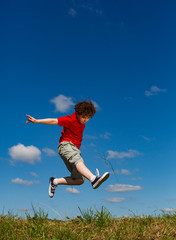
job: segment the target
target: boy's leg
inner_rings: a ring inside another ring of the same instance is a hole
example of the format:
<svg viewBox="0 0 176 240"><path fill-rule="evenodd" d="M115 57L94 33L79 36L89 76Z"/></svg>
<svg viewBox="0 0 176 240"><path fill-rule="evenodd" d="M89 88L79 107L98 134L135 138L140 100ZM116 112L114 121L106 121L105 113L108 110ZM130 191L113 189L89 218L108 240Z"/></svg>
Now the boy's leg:
<svg viewBox="0 0 176 240"><path fill-rule="evenodd" d="M79 178L65 177L63 178L55 178L54 180L54 184L57 185L80 185L84 183L84 180ZM80 174L84 177L88 179L88 180L92 182L94 179L95 181L96 176L92 174L92 173L85 165L83 161L76 163L76 168L79 173Z"/></svg>
<svg viewBox="0 0 176 240"><path fill-rule="evenodd" d="M55 178L53 182L55 185L80 185L84 183L84 180L75 178L76 179L74 179L70 177L64 177L62 178Z"/></svg>
<svg viewBox="0 0 176 240"><path fill-rule="evenodd" d="M54 195L55 190L58 184L59 185L80 185L84 183L84 180L80 178L66 177L62 177L64 178L50 178L49 185L49 196L52 198ZM88 168L85 165L83 161L81 161L76 164L76 168L79 174L86 178L91 182L95 180L96 176L92 174Z"/></svg>
<svg viewBox="0 0 176 240"><path fill-rule="evenodd" d="M91 171L86 167L83 161L79 162L76 164L76 168L79 173L90 181L91 181L92 178L96 176L94 175L93 175Z"/></svg>
<svg viewBox="0 0 176 240"><path fill-rule="evenodd" d="M98 188L103 182L107 180L109 176L109 172L104 173L102 176L97 176L93 175L90 171L85 165L83 161L76 163L76 165L77 171L83 176L88 179L91 183L93 188L94 189Z"/></svg>
<svg viewBox="0 0 176 240"><path fill-rule="evenodd" d="M51 177L49 180L49 195L51 199L54 196L55 190L58 184L59 185L80 185L84 183L84 180L82 179L75 178L73 179L72 177L56 178Z"/></svg>
<svg viewBox="0 0 176 240"><path fill-rule="evenodd" d="M58 179L50 178L49 194L51 198L54 194L55 189L57 185L80 185L84 183L84 177L88 179L91 183L93 188L95 189L101 185L109 176L109 172L102 175L104 176L97 176L93 175L91 171L86 167L82 158L81 157L81 153L79 149L73 144L70 142L64 142L59 145L58 152L61 157L66 165L68 169L71 173L71 177L59 178ZM54 191L53 192L53 193L50 192Z"/></svg>

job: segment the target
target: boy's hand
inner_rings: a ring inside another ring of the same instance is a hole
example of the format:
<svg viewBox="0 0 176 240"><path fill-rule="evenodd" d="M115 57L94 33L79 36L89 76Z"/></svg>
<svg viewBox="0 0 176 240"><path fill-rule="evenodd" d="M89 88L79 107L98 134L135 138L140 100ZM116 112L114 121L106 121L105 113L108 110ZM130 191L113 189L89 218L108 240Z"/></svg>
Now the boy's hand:
<svg viewBox="0 0 176 240"><path fill-rule="evenodd" d="M33 123L37 123L37 119L34 118L29 115L25 115L28 117L28 121L27 119L26 123L32 122Z"/></svg>

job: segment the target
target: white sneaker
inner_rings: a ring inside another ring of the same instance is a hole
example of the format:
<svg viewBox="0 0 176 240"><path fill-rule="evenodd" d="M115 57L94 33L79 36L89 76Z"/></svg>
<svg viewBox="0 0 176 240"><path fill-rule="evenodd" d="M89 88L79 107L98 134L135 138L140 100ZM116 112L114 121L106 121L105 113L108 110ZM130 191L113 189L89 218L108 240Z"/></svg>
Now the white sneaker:
<svg viewBox="0 0 176 240"><path fill-rule="evenodd" d="M105 173L101 176L99 176L99 172L97 171L98 172L98 176L96 176L95 180L91 183L93 188L94 189L98 188L101 184L109 178L110 173L108 172Z"/></svg>
<svg viewBox="0 0 176 240"><path fill-rule="evenodd" d="M53 183L54 177L51 177L49 180L49 195L51 199L54 195L55 191L55 190L57 186L58 185L56 185Z"/></svg>

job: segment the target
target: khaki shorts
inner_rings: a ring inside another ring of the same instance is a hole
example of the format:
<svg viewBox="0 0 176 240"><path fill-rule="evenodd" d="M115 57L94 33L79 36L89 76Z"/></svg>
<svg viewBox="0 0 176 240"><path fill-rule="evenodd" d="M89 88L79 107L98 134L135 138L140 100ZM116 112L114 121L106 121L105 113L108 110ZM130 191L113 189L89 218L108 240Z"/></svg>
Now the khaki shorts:
<svg viewBox="0 0 176 240"><path fill-rule="evenodd" d="M76 168L76 164L83 161L80 150L71 142L69 141L64 141L60 143L58 147L58 152L60 156L64 162L68 170L70 171L72 179L73 178L75 178L84 180L84 177L78 172Z"/></svg>

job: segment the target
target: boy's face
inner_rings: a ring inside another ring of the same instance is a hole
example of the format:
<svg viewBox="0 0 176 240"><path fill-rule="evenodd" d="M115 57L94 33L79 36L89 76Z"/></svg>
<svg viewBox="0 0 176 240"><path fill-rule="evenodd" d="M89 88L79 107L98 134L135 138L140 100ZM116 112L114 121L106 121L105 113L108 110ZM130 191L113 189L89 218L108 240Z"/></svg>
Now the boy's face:
<svg viewBox="0 0 176 240"><path fill-rule="evenodd" d="M91 118L89 116L79 115L77 115L78 121L82 124L86 124L84 123L89 122L87 121Z"/></svg>

